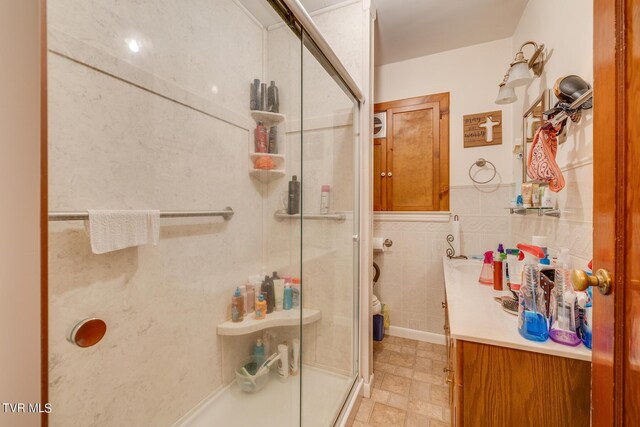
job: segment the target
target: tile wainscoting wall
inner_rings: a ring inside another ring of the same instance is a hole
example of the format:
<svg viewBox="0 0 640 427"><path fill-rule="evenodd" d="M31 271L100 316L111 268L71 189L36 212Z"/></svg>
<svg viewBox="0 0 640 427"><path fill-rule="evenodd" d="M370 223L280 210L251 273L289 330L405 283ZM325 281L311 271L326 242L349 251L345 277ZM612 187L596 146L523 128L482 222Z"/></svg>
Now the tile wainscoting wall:
<svg viewBox="0 0 640 427"><path fill-rule="evenodd" d="M399 222L382 220L374 222L374 236L392 239L394 245L384 253L374 253L374 261L381 267L381 275L373 292L389 307L392 326L441 335L445 317L440 303L444 300L444 282L442 258L447 247L446 237L450 230L450 224L446 222L431 222L425 214L425 221ZM509 184L496 186L451 186L451 214L459 216L461 227L461 252L466 255L479 254L487 250L497 248L498 243L508 243L510 239L510 217L506 209L512 196L513 186Z"/></svg>
<svg viewBox="0 0 640 427"><path fill-rule="evenodd" d="M549 236L549 249L554 256L561 247L569 248L573 257L573 267L585 268L592 255L592 164L588 163L563 170L567 184L565 189L558 195L558 207L561 212L562 218L542 217L532 214L525 216L509 214L507 208L514 193L514 185L508 184L497 186L461 186L451 187L451 215L459 215L461 227L461 250L464 255L476 255L497 248L498 243L504 243L506 247L511 247L520 242L530 242L533 235ZM374 261L381 267L381 275L373 291L390 309L391 326L441 335L443 331L444 316L441 304L444 299L444 282L442 258L447 247L445 239L450 230L450 222L431 222L426 215L425 220L408 222L374 221L374 236L392 239L394 245L384 253L374 252Z"/></svg>

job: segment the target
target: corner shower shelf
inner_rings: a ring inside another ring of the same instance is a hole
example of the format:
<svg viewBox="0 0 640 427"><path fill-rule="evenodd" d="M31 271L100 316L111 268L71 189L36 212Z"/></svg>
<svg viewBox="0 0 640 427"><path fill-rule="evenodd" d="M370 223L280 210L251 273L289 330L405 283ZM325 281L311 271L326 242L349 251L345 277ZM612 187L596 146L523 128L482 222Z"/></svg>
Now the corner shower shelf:
<svg viewBox="0 0 640 427"><path fill-rule="evenodd" d="M275 311L266 315L266 318L262 320L256 320L251 313L241 322L237 322L227 321L217 326L217 334L225 336L236 336L245 335L272 327L285 326L295 326L300 325L301 317L303 326L321 320L321 312L318 310L306 308L302 310L302 317L299 310L291 310Z"/></svg>
<svg viewBox="0 0 640 427"><path fill-rule="evenodd" d="M283 170L276 169L266 170L252 168L249 173L253 177L264 183L268 183L275 179L285 176L286 172Z"/></svg>
<svg viewBox="0 0 640 427"><path fill-rule="evenodd" d="M252 118L257 122L263 122L264 125L268 127L277 125L285 120L286 116L282 114L278 113L274 113L265 111L256 110L252 110L250 113Z"/></svg>

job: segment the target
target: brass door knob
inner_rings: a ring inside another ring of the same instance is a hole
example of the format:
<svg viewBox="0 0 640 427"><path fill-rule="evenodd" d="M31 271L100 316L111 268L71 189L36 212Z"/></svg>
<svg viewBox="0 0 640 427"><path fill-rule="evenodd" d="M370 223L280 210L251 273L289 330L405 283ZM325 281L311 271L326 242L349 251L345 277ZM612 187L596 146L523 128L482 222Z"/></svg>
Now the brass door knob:
<svg viewBox="0 0 640 427"><path fill-rule="evenodd" d="M608 271L604 269L598 269L593 276L590 276L585 272L581 270L573 270L572 274L572 278L574 289L581 291L586 290L590 285L598 288L601 294L606 295L611 292L612 280Z"/></svg>

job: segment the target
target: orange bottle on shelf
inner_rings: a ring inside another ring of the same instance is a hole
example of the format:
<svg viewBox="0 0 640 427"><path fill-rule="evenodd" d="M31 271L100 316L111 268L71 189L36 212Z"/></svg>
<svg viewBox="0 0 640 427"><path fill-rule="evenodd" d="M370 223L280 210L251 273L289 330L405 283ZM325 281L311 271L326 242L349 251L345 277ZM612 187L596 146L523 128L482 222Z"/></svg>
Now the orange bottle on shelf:
<svg viewBox="0 0 640 427"><path fill-rule="evenodd" d="M260 320L265 319L267 311L267 303L264 297L264 295L260 294L255 304L255 319Z"/></svg>

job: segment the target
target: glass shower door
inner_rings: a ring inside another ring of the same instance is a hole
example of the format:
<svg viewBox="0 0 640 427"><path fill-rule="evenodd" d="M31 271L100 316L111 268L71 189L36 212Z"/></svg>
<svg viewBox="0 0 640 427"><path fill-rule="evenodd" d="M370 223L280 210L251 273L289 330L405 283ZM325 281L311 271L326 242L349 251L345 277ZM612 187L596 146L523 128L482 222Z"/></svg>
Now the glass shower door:
<svg viewBox="0 0 640 427"><path fill-rule="evenodd" d="M315 307L321 310L323 319L303 331L303 358L305 365L302 371L302 426L333 426L358 376L358 217L358 120L359 104L350 94L331 66L303 31L302 78L302 143L301 147L302 171L302 274L304 306Z"/></svg>

